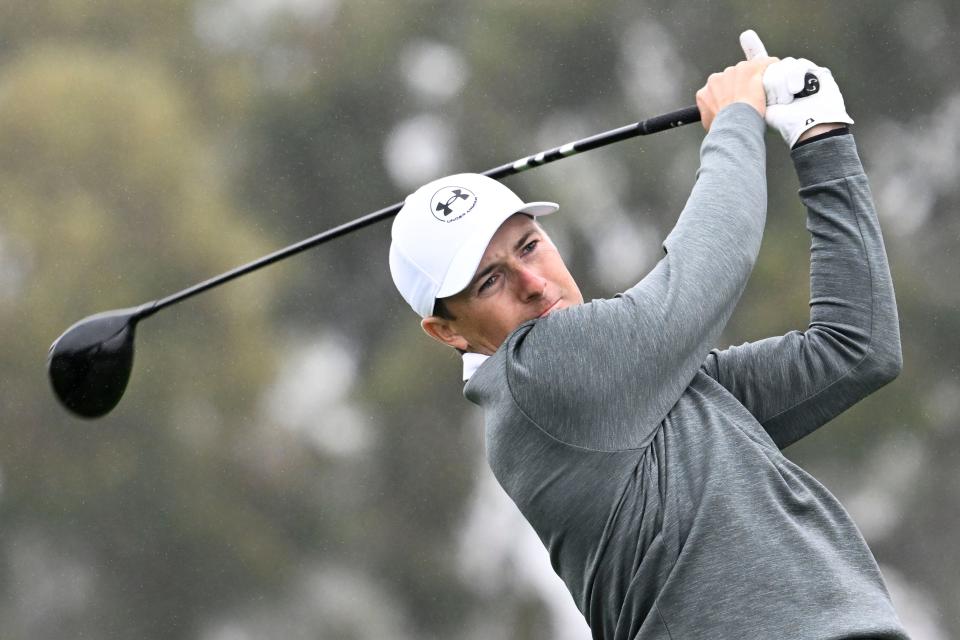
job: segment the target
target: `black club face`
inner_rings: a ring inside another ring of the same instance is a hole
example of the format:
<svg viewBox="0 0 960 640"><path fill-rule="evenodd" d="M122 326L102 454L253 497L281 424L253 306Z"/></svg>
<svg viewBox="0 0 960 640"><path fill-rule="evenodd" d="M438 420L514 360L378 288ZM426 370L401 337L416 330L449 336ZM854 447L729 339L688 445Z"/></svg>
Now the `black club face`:
<svg viewBox="0 0 960 640"><path fill-rule="evenodd" d="M114 408L124 393L132 368L134 348L135 325L137 320L136 308L108 312L85 318L68 329L51 347L47 363L50 380L57 397L66 408L80 417L93 418L103 416Z"/></svg>

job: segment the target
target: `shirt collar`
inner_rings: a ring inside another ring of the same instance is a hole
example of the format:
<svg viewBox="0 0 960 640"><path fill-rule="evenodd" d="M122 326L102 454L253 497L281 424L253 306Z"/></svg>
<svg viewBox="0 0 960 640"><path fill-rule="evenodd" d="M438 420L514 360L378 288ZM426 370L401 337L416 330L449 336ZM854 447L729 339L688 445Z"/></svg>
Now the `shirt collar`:
<svg viewBox="0 0 960 640"><path fill-rule="evenodd" d="M476 371L490 356L469 352L462 355L463 363L463 380L468 381Z"/></svg>

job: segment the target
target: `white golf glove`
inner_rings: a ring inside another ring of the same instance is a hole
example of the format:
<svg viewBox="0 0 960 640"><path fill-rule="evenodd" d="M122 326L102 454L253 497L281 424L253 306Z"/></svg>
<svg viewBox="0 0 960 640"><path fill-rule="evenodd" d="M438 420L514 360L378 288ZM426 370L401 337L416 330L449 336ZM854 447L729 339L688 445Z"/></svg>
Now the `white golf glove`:
<svg viewBox="0 0 960 640"><path fill-rule="evenodd" d="M778 130L791 149L800 137L807 129L822 123L845 123L850 124L854 122L847 113L841 93L829 69L818 66L806 59L786 57L768 66L764 72L763 81L768 103L765 119L769 126ZM813 74L819 82L819 90L811 95L798 98L793 97L805 89L807 73Z"/></svg>

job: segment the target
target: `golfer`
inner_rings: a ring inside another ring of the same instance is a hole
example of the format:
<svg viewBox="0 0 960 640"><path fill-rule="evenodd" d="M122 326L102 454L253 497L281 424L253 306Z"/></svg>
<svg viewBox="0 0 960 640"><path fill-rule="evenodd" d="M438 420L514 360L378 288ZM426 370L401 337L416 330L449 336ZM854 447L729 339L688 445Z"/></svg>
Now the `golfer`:
<svg viewBox="0 0 960 640"><path fill-rule="evenodd" d="M576 283L538 219L557 210L556 203L523 201L498 182L473 174L454 175L426 185L408 197L393 226L389 265L396 285L430 336L463 352L466 397L484 409L488 461L496 477L541 538L557 571L597 639L906 639L875 560L845 508L819 483L780 452L897 376L901 366L897 311L880 229L839 89L828 70L805 60L757 58L712 75L696 95L705 130L699 171L689 200L663 244L664 255L648 275L625 293L585 303ZM791 148L810 234L810 321L808 329L720 350L713 349L747 282L759 250L766 212L764 121L780 132ZM810 71L820 80L819 93L793 100Z"/></svg>

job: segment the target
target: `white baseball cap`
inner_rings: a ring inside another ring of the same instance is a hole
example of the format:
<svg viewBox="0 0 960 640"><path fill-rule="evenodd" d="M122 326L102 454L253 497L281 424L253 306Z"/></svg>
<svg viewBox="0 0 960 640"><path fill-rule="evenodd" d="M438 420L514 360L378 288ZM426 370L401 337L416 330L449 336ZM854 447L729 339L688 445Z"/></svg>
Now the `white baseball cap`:
<svg viewBox="0 0 960 640"><path fill-rule="evenodd" d="M430 182L408 196L393 223L389 262L392 278L401 295L422 318L432 315L436 298L452 296L466 288L473 278L489 242L504 221L519 212L539 217L554 212L560 207L550 202L525 203L508 188L497 181L480 174L465 173L453 175Z"/></svg>

